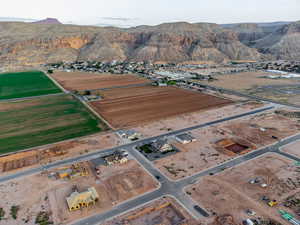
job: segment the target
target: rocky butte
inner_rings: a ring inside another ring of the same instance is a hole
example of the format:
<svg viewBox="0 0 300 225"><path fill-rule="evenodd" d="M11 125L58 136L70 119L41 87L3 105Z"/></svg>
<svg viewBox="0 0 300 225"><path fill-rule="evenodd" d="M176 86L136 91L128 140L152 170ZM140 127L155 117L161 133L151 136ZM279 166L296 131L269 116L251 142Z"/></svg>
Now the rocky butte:
<svg viewBox="0 0 300 225"><path fill-rule="evenodd" d="M11 65L36 65L49 62L84 60L106 61L115 60L127 60L140 61L144 60L176 62L185 61L207 61L222 62L232 60L264 60L285 59L300 60L300 22L288 23L274 23L274 25L264 26L257 24L239 24L227 26L208 23L188 23L184 22L174 23L167 23L155 26L140 26L126 29L106 27L67 25L57 24L56 19L48 19L34 23L12 22L0 22L0 66Z"/></svg>

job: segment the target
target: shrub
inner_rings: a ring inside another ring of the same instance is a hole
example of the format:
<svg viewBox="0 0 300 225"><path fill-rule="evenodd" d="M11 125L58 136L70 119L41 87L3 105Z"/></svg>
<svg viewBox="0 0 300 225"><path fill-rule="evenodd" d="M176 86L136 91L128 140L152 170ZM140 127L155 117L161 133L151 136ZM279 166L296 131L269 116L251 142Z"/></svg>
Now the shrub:
<svg viewBox="0 0 300 225"><path fill-rule="evenodd" d="M12 218L16 220L17 219L17 215L20 208L21 207L17 206L13 205L10 210L10 214L12 217Z"/></svg>
<svg viewBox="0 0 300 225"><path fill-rule="evenodd" d="M4 218L5 214L5 212L3 208L0 208L0 221Z"/></svg>
<svg viewBox="0 0 300 225"><path fill-rule="evenodd" d="M40 211L42 212L39 212L36 218L35 223L35 224L44 225L48 225L53 224L53 222L48 220L50 219L50 217L48 213L44 211Z"/></svg>

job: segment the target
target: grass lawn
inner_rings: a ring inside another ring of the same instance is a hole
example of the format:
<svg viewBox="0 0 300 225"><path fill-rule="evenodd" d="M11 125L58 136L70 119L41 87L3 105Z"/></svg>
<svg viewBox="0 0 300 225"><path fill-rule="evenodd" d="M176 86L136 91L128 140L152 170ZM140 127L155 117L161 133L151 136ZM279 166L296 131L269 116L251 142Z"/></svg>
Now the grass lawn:
<svg viewBox="0 0 300 225"><path fill-rule="evenodd" d="M46 96L41 98L15 102L10 102L0 103L0 154L11 152L37 146L43 145L60 141L67 139L88 135L107 129L99 119L92 114L78 101L71 96L67 95L60 95L58 96Z"/></svg>
<svg viewBox="0 0 300 225"><path fill-rule="evenodd" d="M6 99L10 99L27 97L43 95L59 93L62 92L43 72L37 71L31 71L27 72L5 73L0 74L0 100Z"/></svg>
<svg viewBox="0 0 300 225"><path fill-rule="evenodd" d="M151 145L150 144L146 144L144 145L139 147L141 151L142 151L147 154L149 154L153 152L151 148Z"/></svg>

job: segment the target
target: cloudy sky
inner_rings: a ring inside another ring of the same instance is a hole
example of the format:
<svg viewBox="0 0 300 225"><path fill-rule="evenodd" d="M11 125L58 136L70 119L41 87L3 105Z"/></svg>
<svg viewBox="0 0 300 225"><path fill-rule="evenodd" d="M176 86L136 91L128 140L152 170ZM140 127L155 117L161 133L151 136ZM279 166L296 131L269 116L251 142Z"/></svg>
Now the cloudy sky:
<svg viewBox="0 0 300 225"><path fill-rule="evenodd" d="M236 23L241 22L259 22L282 21L293 21L300 20L300 0L3 0L0 9L0 17L28 18L39 19L47 17L55 17L65 23L90 24L109 25L132 26L144 24L153 25L165 22L185 21L190 22Z"/></svg>

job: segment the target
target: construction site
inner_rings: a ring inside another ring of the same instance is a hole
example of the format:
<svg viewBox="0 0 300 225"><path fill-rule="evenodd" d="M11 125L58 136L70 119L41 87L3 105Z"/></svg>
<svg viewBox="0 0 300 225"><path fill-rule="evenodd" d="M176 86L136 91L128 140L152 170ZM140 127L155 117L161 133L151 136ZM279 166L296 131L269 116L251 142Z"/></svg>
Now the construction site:
<svg viewBox="0 0 300 225"><path fill-rule="evenodd" d="M224 225L218 222L218 217L226 215L230 217L233 222L229 224L240 224L247 219L265 221L270 221L266 224L278 224L291 224L283 216L283 211L291 215L297 216L298 198L300 190L300 177L299 179L300 168L298 164L293 161L274 153L270 153L265 155L224 171L216 175L205 177L197 183L186 188L186 192L198 203L211 213L214 217L209 218L207 223L213 222L216 224Z"/></svg>
<svg viewBox="0 0 300 225"><path fill-rule="evenodd" d="M169 156L155 160L155 164L164 174L173 179L177 180L220 164L268 145L299 132L300 127L297 119L284 117L272 111L271 112L239 119L234 121L226 122L221 125L212 126L194 130L190 133L197 141L187 144L182 144L178 142L173 143L178 152Z"/></svg>
<svg viewBox="0 0 300 225"><path fill-rule="evenodd" d="M147 173L143 169L135 160L129 160L125 163L117 163L112 166L102 165L97 168L98 172L96 170L93 163L89 161L69 165L39 174L1 184L0 189L0 197L4 200L1 206L7 213L12 205L16 205L19 207L18 218L12 221L8 220L6 224L24 224L21 222L27 220L26 224L35 224L35 220L40 212L46 212L53 224L66 224L84 217L109 210L115 205L139 195L157 188L158 183ZM17 198L11 199L12 194ZM35 193L33 197L31 193Z"/></svg>
<svg viewBox="0 0 300 225"><path fill-rule="evenodd" d="M200 223L195 221L186 210L181 207L176 201L176 200L170 197L164 197L154 201L144 206L132 211L118 217L114 219L103 224L104 225L157 225L161 224L166 225L201 225Z"/></svg>

